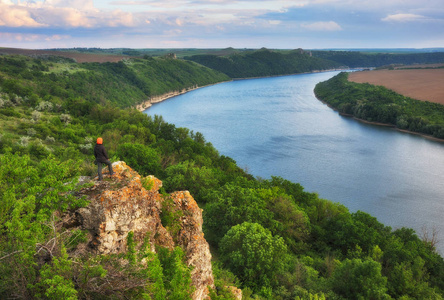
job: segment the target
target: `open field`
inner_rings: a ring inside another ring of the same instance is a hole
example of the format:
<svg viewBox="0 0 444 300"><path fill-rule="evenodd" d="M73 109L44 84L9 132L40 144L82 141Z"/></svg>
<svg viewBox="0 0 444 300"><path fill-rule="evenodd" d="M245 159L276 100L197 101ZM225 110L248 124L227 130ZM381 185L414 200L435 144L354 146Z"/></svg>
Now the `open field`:
<svg viewBox="0 0 444 300"><path fill-rule="evenodd" d="M36 55L51 55L64 57L74 59L79 63L90 62L97 62L101 63L108 62L117 62L125 58L129 58L129 56L120 55L104 54L94 54L73 52L61 51L37 50L26 49L12 48L0 48L0 54L11 54L31 56Z"/></svg>
<svg viewBox="0 0 444 300"><path fill-rule="evenodd" d="M399 70L378 70L354 72L349 74L349 81L360 83L369 83L375 85L381 85L403 95L419 100L428 101L443 104L444 106L444 69L401 69Z"/></svg>

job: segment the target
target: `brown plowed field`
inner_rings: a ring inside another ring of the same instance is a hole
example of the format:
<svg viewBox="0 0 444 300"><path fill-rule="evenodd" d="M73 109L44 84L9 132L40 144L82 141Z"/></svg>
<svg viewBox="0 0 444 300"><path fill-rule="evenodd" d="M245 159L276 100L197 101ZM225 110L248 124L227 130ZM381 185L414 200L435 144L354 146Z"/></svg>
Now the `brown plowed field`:
<svg viewBox="0 0 444 300"><path fill-rule="evenodd" d="M101 63L108 62L117 62L125 58L130 58L127 56L116 55L106 54L93 54L72 52L62 51L35 50L30 49L8 48L0 48L0 54L11 54L31 56L34 55L51 55L65 57L75 59L77 63L92 62L97 62Z"/></svg>
<svg viewBox="0 0 444 300"><path fill-rule="evenodd" d="M401 70L378 70L354 72L349 74L349 81L360 83L369 83L375 85L381 85L403 95L419 100L434 102L439 103L444 105L444 69L417 69Z"/></svg>

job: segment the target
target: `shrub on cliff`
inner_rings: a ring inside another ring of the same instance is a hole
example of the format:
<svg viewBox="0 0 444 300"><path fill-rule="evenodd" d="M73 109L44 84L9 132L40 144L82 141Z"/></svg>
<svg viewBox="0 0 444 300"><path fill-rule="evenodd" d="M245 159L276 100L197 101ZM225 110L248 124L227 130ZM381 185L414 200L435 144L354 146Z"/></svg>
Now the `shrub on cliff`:
<svg viewBox="0 0 444 300"><path fill-rule="evenodd" d="M116 155L122 160L132 167L138 171L140 175L144 176L151 175L156 175L158 176L162 174L162 169L160 163L160 157L156 150L148 146L141 144L137 144L125 143L118 146Z"/></svg>

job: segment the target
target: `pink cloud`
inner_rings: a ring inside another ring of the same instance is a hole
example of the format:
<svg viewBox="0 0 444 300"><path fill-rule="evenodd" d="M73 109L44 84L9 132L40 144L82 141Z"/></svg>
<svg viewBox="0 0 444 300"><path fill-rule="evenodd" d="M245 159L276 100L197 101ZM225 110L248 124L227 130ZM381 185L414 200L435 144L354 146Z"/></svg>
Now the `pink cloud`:
<svg viewBox="0 0 444 300"><path fill-rule="evenodd" d="M36 21L32 16L30 12L23 7L18 6L5 1L6 2L0 2L0 26L17 27L42 27L46 25Z"/></svg>
<svg viewBox="0 0 444 300"><path fill-rule="evenodd" d="M47 0L43 2L37 2L23 3L19 1L17 4L10 1L0 0L0 26L13 27L46 27L50 26L54 28L59 27L89 28L98 27L135 26L135 22L132 14L121 10L103 11L94 8L92 0Z"/></svg>

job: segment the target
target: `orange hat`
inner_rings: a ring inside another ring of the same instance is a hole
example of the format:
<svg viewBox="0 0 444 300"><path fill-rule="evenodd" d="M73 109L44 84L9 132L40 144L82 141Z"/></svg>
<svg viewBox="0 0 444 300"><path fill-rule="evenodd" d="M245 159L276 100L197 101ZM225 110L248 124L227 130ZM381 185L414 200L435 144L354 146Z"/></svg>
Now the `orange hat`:
<svg viewBox="0 0 444 300"><path fill-rule="evenodd" d="M97 139L97 144L102 144L103 143L103 139L100 137L98 138Z"/></svg>

